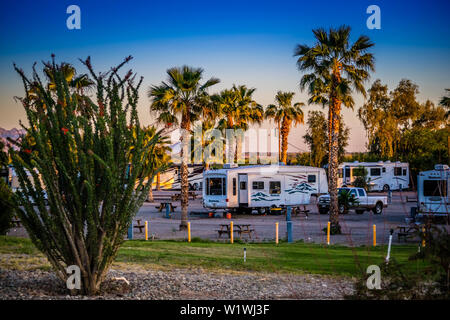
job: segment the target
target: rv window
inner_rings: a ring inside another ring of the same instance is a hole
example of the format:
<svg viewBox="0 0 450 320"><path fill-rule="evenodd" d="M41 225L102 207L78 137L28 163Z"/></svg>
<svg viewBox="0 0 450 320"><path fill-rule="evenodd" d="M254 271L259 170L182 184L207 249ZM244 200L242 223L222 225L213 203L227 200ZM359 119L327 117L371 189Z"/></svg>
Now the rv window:
<svg viewBox="0 0 450 320"><path fill-rule="evenodd" d="M269 193L272 194L280 194L281 192L281 183L278 181L271 181L270 184L270 188Z"/></svg>
<svg viewBox="0 0 450 320"><path fill-rule="evenodd" d="M308 175L308 183L312 183L316 182L316 175Z"/></svg>
<svg viewBox="0 0 450 320"><path fill-rule="evenodd" d="M381 175L381 171L380 168L371 168L370 171L370 175L373 176L379 176Z"/></svg>
<svg viewBox="0 0 450 320"><path fill-rule="evenodd" d="M384 166L382 169L383 174L384 173L386 172L386 168Z"/></svg>
<svg viewBox="0 0 450 320"><path fill-rule="evenodd" d="M246 190L247 189L246 184L246 182L245 181L241 181L240 184L240 190Z"/></svg>
<svg viewBox="0 0 450 320"><path fill-rule="evenodd" d="M404 167L403 172L403 176L406 176L407 175L407 171Z"/></svg>
<svg viewBox="0 0 450 320"><path fill-rule="evenodd" d="M349 167L345 167L345 169L344 173L346 178L349 178L350 176L350 168Z"/></svg>
<svg viewBox="0 0 450 320"><path fill-rule="evenodd" d="M236 195L237 191L237 183L236 178L233 178L232 183L233 191L233 195Z"/></svg>
<svg viewBox="0 0 450 320"><path fill-rule="evenodd" d="M226 194L225 189L225 179L223 178L207 178L207 185L206 194L209 195L224 195Z"/></svg>
<svg viewBox="0 0 450 320"><path fill-rule="evenodd" d="M423 189L423 194L424 196L435 197L446 197L447 195L447 181L445 180L424 180Z"/></svg>
<svg viewBox="0 0 450 320"><path fill-rule="evenodd" d="M400 167L395 167L394 170L394 176L401 176L402 174L402 168Z"/></svg>
<svg viewBox="0 0 450 320"><path fill-rule="evenodd" d="M262 181L254 181L253 184L252 188L255 190L262 189L264 189L264 182Z"/></svg>

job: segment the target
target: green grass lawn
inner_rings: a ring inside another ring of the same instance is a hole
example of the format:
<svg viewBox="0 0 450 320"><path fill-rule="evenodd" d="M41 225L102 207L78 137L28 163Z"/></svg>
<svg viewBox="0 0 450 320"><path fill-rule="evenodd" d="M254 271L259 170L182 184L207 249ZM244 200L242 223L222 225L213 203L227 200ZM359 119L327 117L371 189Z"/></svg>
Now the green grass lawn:
<svg viewBox="0 0 450 320"><path fill-rule="evenodd" d="M278 246L273 243L257 243L247 244L237 243L233 244L212 242L196 241L190 243L178 241L154 241L132 240L123 243L115 262L136 264L149 267L153 266L164 269L183 268L202 268L210 270L225 271L231 270L242 271L256 271L299 274L306 273L351 276L358 276L365 272L368 265L375 264L381 264L386 256L387 246L374 247L350 247L334 245L328 246L316 244L306 244L299 242L289 244L282 241ZM32 255L40 254L29 239L0 236L0 254L11 254L16 253ZM417 246L413 245L392 246L391 256L404 265L405 271L414 272L421 272L426 265L421 261L409 261L408 257L417 251ZM245 247L247 252L247 262L243 262L243 253Z"/></svg>

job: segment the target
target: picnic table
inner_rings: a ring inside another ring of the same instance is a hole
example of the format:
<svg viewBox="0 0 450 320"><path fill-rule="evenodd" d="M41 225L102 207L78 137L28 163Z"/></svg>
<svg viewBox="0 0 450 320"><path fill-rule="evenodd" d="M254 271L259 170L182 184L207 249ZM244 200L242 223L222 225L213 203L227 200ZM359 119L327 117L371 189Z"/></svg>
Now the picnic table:
<svg viewBox="0 0 450 320"><path fill-rule="evenodd" d="M172 202L160 202L162 203L158 206L155 207L158 209L159 213L160 212L168 206L170 206L170 211L173 212L174 212L174 211L176 207L176 206L173 205Z"/></svg>
<svg viewBox="0 0 450 320"><path fill-rule="evenodd" d="M401 225L397 226L398 232L398 241L399 239L399 242L402 237L406 243L406 239L416 238L414 237L418 236L418 231L423 231L425 228L425 232L428 233L430 229L430 226L426 224L418 224L412 223L408 225Z"/></svg>
<svg viewBox="0 0 450 320"><path fill-rule="evenodd" d="M12 224L16 226L17 227L21 227L21 223L20 219L16 216L14 216L12 220Z"/></svg>
<svg viewBox="0 0 450 320"><path fill-rule="evenodd" d="M310 211L306 209L306 205L302 205L304 206L298 206L293 208L292 210L292 214L296 216L299 214L304 214L307 219Z"/></svg>
<svg viewBox="0 0 450 320"><path fill-rule="evenodd" d="M242 238L242 234L245 234L250 238L248 239L252 239L252 235L254 235L256 239L257 238L258 238L256 234L255 229L251 228L251 224L235 224L233 228L233 234L235 231L238 235L240 240ZM230 229L230 225L228 224L220 224L220 228L221 229L217 230L218 234L218 238L221 238L222 234L227 234L229 239L231 234Z"/></svg>
<svg viewBox="0 0 450 320"><path fill-rule="evenodd" d="M141 223L141 219L137 219L136 222L137 220L137 225L134 225L134 228L140 229L139 230L140 233L144 232L141 230L146 226L142 224Z"/></svg>
<svg viewBox="0 0 450 320"><path fill-rule="evenodd" d="M172 200L173 201L177 201L181 200L181 193L176 193L171 196ZM188 197L191 197L193 201L194 200L197 198L197 194L194 192L190 191L189 193L188 191Z"/></svg>

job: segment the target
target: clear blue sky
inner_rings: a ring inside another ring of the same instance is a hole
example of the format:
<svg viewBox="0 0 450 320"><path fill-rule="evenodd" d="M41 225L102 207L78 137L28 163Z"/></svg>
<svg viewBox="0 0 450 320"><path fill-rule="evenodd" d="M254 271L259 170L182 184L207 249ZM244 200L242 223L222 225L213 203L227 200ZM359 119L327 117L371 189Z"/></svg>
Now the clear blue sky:
<svg viewBox="0 0 450 320"><path fill-rule="evenodd" d="M411 79L420 86L419 99L437 102L444 93L444 88L450 88L450 1L364 1L296 1L281 0L273 1L219 0L201 1L118 1L71 0L45 1L18 0L2 3L0 17L0 127L8 128L17 127L19 119L24 119L22 108L12 97L23 94L19 78L12 68L13 61L29 72L34 61L50 60L50 53L55 53L58 60L72 63L84 72L77 60L91 55L95 69L103 72L130 54L135 58L129 66L145 78L139 109L143 124L151 123L146 93L147 87L165 80L165 69L185 64L205 68L205 77L216 76L223 81L213 91L228 87L235 83L257 88L255 97L263 106L272 103L277 90L295 91L297 100L306 101L308 96L298 90L298 83L301 75L296 68L293 50L297 43L313 44L312 28L351 25L353 38L365 33L375 42L376 71L371 80L379 78L393 89L402 78ZM349 110L343 114L352 130L349 152L363 150L365 141L364 132L353 111ZM81 30L68 30L66 26L66 9L71 3L81 7ZM373 3L381 8L381 30L368 30L366 8ZM301 136L306 129L302 126L292 132L292 143L305 150ZM363 102L362 97L356 97L356 110ZM321 108L316 106L307 106L305 111ZM297 151L294 147L288 151Z"/></svg>

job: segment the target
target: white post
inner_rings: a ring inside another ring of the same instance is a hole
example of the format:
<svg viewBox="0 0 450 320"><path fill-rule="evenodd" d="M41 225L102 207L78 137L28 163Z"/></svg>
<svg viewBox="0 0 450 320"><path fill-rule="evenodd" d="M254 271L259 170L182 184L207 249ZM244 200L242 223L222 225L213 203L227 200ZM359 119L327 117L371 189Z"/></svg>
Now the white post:
<svg viewBox="0 0 450 320"><path fill-rule="evenodd" d="M246 262L246 248L244 248L244 262Z"/></svg>
<svg viewBox="0 0 450 320"><path fill-rule="evenodd" d="M389 241L388 248L388 252L386 258L386 263L388 263L390 258L391 244L392 243L393 229L391 229L390 232Z"/></svg>

